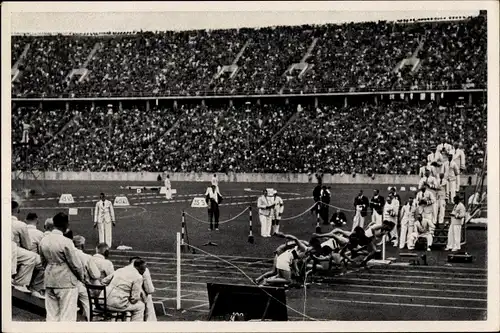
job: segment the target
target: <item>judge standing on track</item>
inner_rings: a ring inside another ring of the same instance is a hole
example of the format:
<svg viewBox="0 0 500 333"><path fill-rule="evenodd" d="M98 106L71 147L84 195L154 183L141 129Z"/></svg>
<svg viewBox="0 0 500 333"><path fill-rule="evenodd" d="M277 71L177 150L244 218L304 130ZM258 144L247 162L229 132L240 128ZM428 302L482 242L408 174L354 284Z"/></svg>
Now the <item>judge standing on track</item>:
<svg viewBox="0 0 500 333"><path fill-rule="evenodd" d="M165 187L166 191L165 196L166 194L166 199L170 200L171 198L172 200L172 195L171 182L168 174L165 179Z"/></svg>
<svg viewBox="0 0 500 333"><path fill-rule="evenodd" d="M212 184L207 190L205 194L208 207L208 210L210 226L209 230L212 231L214 228L214 221L215 223L215 230L218 231L219 229L219 217L220 213L219 210L219 206L222 201L222 197L219 191L217 186Z"/></svg>
<svg viewBox="0 0 500 333"><path fill-rule="evenodd" d="M115 226L116 224L114 210L111 201L107 200L104 193L100 193L100 200L96 204L95 208L94 221L94 228L98 228L99 243L106 243L111 249L112 243L112 225Z"/></svg>
<svg viewBox="0 0 500 333"><path fill-rule="evenodd" d="M268 196L267 190L263 190L263 194L259 197L257 202L257 206L259 210L259 218L261 226L261 236L265 238L271 237L271 232L272 218L271 214L274 207L274 205L269 201Z"/></svg>
<svg viewBox="0 0 500 333"><path fill-rule="evenodd" d="M353 231L355 227L359 226L362 228L364 228L365 217L367 216L367 210L370 204L368 199L367 197L363 195L363 191L361 190L358 195L354 200L354 206L356 210L356 213L353 222L352 230L350 231Z"/></svg>
<svg viewBox="0 0 500 333"><path fill-rule="evenodd" d="M272 233L278 233L279 231L279 223L281 219L282 215L284 211L284 203L281 197L277 195L279 193L275 190L274 189L273 196L273 204L275 205L273 209L272 210Z"/></svg>
<svg viewBox="0 0 500 333"><path fill-rule="evenodd" d="M450 215L451 216L451 220L448 232L447 243L446 250L450 250L454 252L460 250L461 246L461 228L464 222L466 211L465 207L462 202L461 198L458 195L454 197L454 207Z"/></svg>

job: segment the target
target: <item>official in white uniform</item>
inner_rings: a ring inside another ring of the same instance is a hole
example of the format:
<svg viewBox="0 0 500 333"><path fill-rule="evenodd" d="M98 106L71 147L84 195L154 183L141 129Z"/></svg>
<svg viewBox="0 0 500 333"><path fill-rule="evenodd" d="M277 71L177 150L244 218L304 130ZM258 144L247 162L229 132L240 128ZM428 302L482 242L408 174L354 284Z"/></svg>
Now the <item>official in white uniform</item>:
<svg viewBox="0 0 500 333"><path fill-rule="evenodd" d="M367 216L367 210L370 205L369 201L367 197L363 195L363 191L361 190L358 195L354 200L354 206L356 211L355 215L353 219L353 225L351 231L355 231L354 230L358 225L362 228L364 228L365 217Z"/></svg>
<svg viewBox="0 0 500 333"><path fill-rule="evenodd" d="M170 175L167 175L164 182L165 184L166 194L165 192L166 198L168 200L172 199L172 195L171 182L169 176Z"/></svg>
<svg viewBox="0 0 500 333"><path fill-rule="evenodd" d="M31 291L32 289L32 296L43 298L44 290L44 267L42 266L41 259L39 255L39 244L44 235L42 231L37 229L38 220L38 216L34 213L28 213L26 218L27 228L31 242L32 246L30 250L37 254L36 259L36 264L31 281L30 286Z"/></svg>
<svg viewBox="0 0 500 333"><path fill-rule="evenodd" d="M451 217L451 221L450 226L448 232L448 238L447 243L446 250L458 251L461 247L461 229L464 222L466 211L465 207L462 202L461 198L455 195L454 200L455 205L450 215Z"/></svg>
<svg viewBox="0 0 500 333"><path fill-rule="evenodd" d="M96 204L95 208L94 221L94 228L97 227L98 231L99 239L99 243L105 242L111 249L112 245L112 226L116 225L114 210L111 201L107 200L104 193L100 193L100 200Z"/></svg>
<svg viewBox="0 0 500 333"><path fill-rule="evenodd" d="M23 222L17 219L16 215L20 214L19 204L15 201L12 201L11 234L12 242L16 244L15 252L16 256L15 262L16 264L15 275L12 282L13 287L18 290L26 293L30 293L29 287L37 262L37 254L31 251L32 247L32 243L30 238L28 229L26 223Z"/></svg>
<svg viewBox="0 0 500 333"><path fill-rule="evenodd" d="M436 149L436 152L434 152L430 153L427 157L428 163L428 167L429 167L431 171L431 175L436 178L439 173L441 167L443 162L443 157L439 150L438 152Z"/></svg>
<svg viewBox="0 0 500 333"><path fill-rule="evenodd" d="M439 224L443 224L444 222L445 213L446 207L446 203L448 199L448 182L445 178L445 174L441 173L439 176L438 185L437 195L436 199L438 202L438 214L437 223Z"/></svg>
<svg viewBox="0 0 500 333"><path fill-rule="evenodd" d="M391 192L388 196L392 198L391 203L394 209L395 215L395 220L391 222L395 222L395 227L391 230L390 235L391 240L395 248L396 247L398 246L398 241L399 237L398 232L398 220L399 216L400 206L399 196L395 191L395 187L393 192Z"/></svg>
<svg viewBox="0 0 500 333"><path fill-rule="evenodd" d="M428 169L425 176L419 182L418 189L421 190L425 183L426 187L426 191L431 193L433 195L434 201L432 208L432 212L433 216L430 219L433 225L434 225L438 215L438 205L435 199L436 197L437 184L437 180L433 175L432 177L430 169ZM417 199L417 203L418 205L418 201Z"/></svg>
<svg viewBox="0 0 500 333"><path fill-rule="evenodd" d="M398 218L397 210L393 202L394 201L392 197L393 196L387 196L385 206L384 204L383 211L383 221L393 222L396 226L397 223L397 216ZM395 239L393 239L393 244L396 248L398 243L397 230ZM393 236L392 231L391 229L391 236ZM396 227L395 228L392 229L396 229Z"/></svg>
<svg viewBox="0 0 500 333"><path fill-rule="evenodd" d="M113 263L109 259L109 246L105 243L101 243L97 245L96 252L93 256L94 261L100 273L100 278L102 279L114 273L114 267Z"/></svg>
<svg viewBox="0 0 500 333"><path fill-rule="evenodd" d="M457 180L460 173L459 167L457 165L453 160L451 155L449 155L448 160L443 165L444 169L444 173L448 182L449 186L448 190L449 192L449 198L454 198L459 187L457 186L458 184Z"/></svg>
<svg viewBox="0 0 500 333"><path fill-rule="evenodd" d="M406 244L409 235L415 232L414 228L415 226L415 220L416 206L413 198L411 196L408 201L402 208L400 214L401 228L400 233L399 244L399 248L402 249L406 246Z"/></svg>
<svg viewBox="0 0 500 333"><path fill-rule="evenodd" d="M259 197L257 202L257 206L259 210L259 218L261 226L261 237L271 237L272 215L272 210L274 206L269 200L267 190L263 190L263 194Z"/></svg>
<svg viewBox="0 0 500 333"><path fill-rule="evenodd" d="M75 246L78 257L81 261L84 269L84 282L80 281L78 283L78 300L82 307L84 317L89 321L90 319L90 304L87 291L84 283L95 285L100 283L101 278L99 270L95 263L95 261L92 256L83 252L85 245L85 237L78 235L73 238L73 242Z"/></svg>
<svg viewBox="0 0 500 333"><path fill-rule="evenodd" d="M151 322L156 322L157 320L153 302L152 295L155 290L151 277L150 272L147 267L143 274L143 283L142 287L144 295L145 302L145 306L144 321ZM139 257L132 257L130 260L130 265L133 266L135 260L142 259Z"/></svg>
<svg viewBox="0 0 500 333"><path fill-rule="evenodd" d="M436 200L434 194L427 190L427 184L423 184L422 189L417 193L416 200L417 204L420 209L423 219L426 220L429 227L429 230L433 235L435 227L434 219L435 221L434 215L434 204Z"/></svg>
<svg viewBox="0 0 500 333"><path fill-rule="evenodd" d="M278 194L276 190L274 190L273 196L272 203L274 206L272 209L272 233L278 233L280 225L279 225L282 215L284 211L284 203L282 199Z"/></svg>
<svg viewBox="0 0 500 333"><path fill-rule="evenodd" d="M218 181L217 176L218 175L214 174L211 180L211 185L213 185L217 187L218 187Z"/></svg>
<svg viewBox="0 0 500 333"><path fill-rule="evenodd" d="M63 322L71 322L76 321L77 313L78 285L78 281L84 281L85 274L82 263L71 240L63 236L63 232L68 228L69 223L67 214L59 213L53 219L55 229L48 235L43 238L40 244L40 255L42 263L45 267L45 283L46 295L45 304L47 315L46 320L50 322L54 321Z"/></svg>
<svg viewBox="0 0 500 333"><path fill-rule="evenodd" d="M459 189L461 185L461 181L460 176L465 170L465 154L463 148L463 144L458 142L454 144L455 148L453 156L453 160L457 166L458 166L460 171L458 175L457 176L457 186Z"/></svg>
<svg viewBox="0 0 500 333"><path fill-rule="evenodd" d="M427 251L431 251L431 247L433 242L433 231L431 231L430 222L425 216L427 215L423 213L423 207L419 206L416 213L416 218L414 232L409 234L408 241L408 249L413 250L415 246L416 242L418 238L425 238L427 241Z"/></svg>
<svg viewBox="0 0 500 333"><path fill-rule="evenodd" d="M143 278L142 274L145 273L146 265L143 259L138 259L134 261L133 265L128 265L115 271L113 274L108 276L101 281L106 287L108 309L123 312L127 311L132 313L131 321L144 321L144 317L145 305L142 292Z"/></svg>

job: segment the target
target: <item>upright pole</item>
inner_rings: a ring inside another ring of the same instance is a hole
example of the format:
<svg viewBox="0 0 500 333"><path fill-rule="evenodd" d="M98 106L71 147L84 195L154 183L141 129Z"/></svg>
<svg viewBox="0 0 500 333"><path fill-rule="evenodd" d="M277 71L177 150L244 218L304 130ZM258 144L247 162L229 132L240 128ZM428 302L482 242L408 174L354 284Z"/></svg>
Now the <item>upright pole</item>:
<svg viewBox="0 0 500 333"><path fill-rule="evenodd" d="M181 234L178 232L176 235L176 244L177 264L177 292L176 297L177 307L176 305L177 310L181 310Z"/></svg>
<svg viewBox="0 0 500 333"><path fill-rule="evenodd" d="M252 211L251 206L248 207L249 213L249 231L248 242L252 244L254 243L254 239L252 227Z"/></svg>
<svg viewBox="0 0 500 333"><path fill-rule="evenodd" d="M321 233L320 218L320 214L318 211L317 214L316 229L316 233ZM320 208L319 207L321 207L319 203L318 206L319 210Z"/></svg>
<svg viewBox="0 0 500 333"><path fill-rule="evenodd" d="M382 238L382 260L384 260L385 262L386 254L386 236L385 234Z"/></svg>

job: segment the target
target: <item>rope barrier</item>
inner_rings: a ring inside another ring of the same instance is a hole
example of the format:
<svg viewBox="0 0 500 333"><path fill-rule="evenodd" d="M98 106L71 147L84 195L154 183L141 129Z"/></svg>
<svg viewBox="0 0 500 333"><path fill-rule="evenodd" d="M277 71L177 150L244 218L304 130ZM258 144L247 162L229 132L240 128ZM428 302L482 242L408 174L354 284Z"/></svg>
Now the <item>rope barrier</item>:
<svg viewBox="0 0 500 333"><path fill-rule="evenodd" d="M248 279L251 283L259 288L266 294L280 304L286 307L286 308L303 317L313 321L319 321L321 320L306 315L306 314L299 311L282 302L281 301L270 294L263 288L253 281L253 279L249 276L240 268L234 264L222 258L191 245L187 245L189 246L196 250L200 251L202 253L215 258L221 261L226 263L235 268Z"/></svg>
<svg viewBox="0 0 500 333"><path fill-rule="evenodd" d="M247 207L240 213L234 217L230 219L222 221L219 221L218 224L224 224L232 221L236 219L245 213L249 208L250 207ZM206 224L210 224L210 222L205 221L193 216L186 212L185 214L193 219L198 222Z"/></svg>
<svg viewBox="0 0 500 333"><path fill-rule="evenodd" d="M328 206L334 208L344 211L352 212L356 212L356 210L354 209L348 209L332 205L325 203L323 203L323 204Z"/></svg>
<svg viewBox="0 0 500 333"><path fill-rule="evenodd" d="M281 218L280 222L281 221L286 221L295 219L300 217L310 212L313 207L315 207L316 203L312 205L306 210L302 213L299 214L295 216L285 218Z"/></svg>

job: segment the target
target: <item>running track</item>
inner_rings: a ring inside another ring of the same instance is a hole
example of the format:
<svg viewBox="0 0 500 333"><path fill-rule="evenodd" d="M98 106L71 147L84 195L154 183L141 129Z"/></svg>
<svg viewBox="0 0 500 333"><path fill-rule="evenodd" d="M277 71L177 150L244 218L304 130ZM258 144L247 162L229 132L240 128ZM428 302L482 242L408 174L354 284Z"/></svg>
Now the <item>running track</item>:
<svg viewBox="0 0 500 333"><path fill-rule="evenodd" d="M307 287L306 315L321 320L486 320L487 294L487 273L485 269L460 267L408 266L388 265L390 266L374 266L369 269L348 272L345 276L328 277ZM182 253L182 308L191 320L206 320L209 308L206 283L211 282L238 284L251 284L248 278L228 263L207 255ZM111 258L117 268L127 265L129 256L139 255L147 261L156 290L153 300L163 302L168 314L176 310L176 259L173 253L130 251L112 251ZM271 260L262 258L219 256L223 259L237 266L253 279L272 266ZM304 308L304 289L292 289L287 292L287 300L289 320L306 320L301 314ZM205 252L211 248L203 248Z"/></svg>

